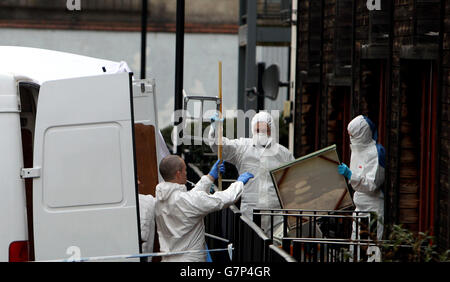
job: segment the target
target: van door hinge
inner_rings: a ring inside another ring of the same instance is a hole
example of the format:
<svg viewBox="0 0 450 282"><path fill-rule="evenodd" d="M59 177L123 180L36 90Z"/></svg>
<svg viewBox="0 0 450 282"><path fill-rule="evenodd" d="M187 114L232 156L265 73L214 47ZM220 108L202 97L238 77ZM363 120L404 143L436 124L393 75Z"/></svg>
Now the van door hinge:
<svg viewBox="0 0 450 282"><path fill-rule="evenodd" d="M41 168L23 168L21 171L21 178L25 179L28 178L39 178L41 175Z"/></svg>

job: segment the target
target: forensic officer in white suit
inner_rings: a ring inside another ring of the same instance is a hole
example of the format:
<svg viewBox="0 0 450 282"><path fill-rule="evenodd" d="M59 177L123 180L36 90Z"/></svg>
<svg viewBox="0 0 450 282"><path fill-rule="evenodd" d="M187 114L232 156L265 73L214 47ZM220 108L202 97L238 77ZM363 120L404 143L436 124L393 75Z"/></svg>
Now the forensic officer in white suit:
<svg viewBox="0 0 450 282"><path fill-rule="evenodd" d="M378 218L377 227L377 239L381 241L383 234L384 204L384 195L382 188L385 178L385 150L383 146L377 143L377 131L375 126L371 120L365 116L359 115L350 122L347 128L351 144L351 154L350 167L344 164L338 165L338 172L346 177L355 191L353 198L355 205L355 211L366 211L375 212ZM356 228L354 223L352 238L356 239ZM377 254L377 259L379 259L379 254Z"/></svg>
<svg viewBox="0 0 450 282"><path fill-rule="evenodd" d="M286 148L275 141L274 135L278 132L273 119L269 113L262 111L255 115L251 122L251 126L253 137L249 138L230 139L223 137L222 141L223 147L223 159L235 165L240 173L248 171L254 175L255 179L250 182L242 194L240 209L243 215L252 220L253 214L253 209L257 208L264 209L277 209L281 208L277 194L270 175L271 170L294 160L293 154ZM209 134L209 143L211 148L215 153L219 149L215 129L215 124L219 119L217 114L210 119L213 121ZM268 235L270 232L271 225L269 216L262 216L262 228ZM279 217L274 217L274 231L283 219Z"/></svg>

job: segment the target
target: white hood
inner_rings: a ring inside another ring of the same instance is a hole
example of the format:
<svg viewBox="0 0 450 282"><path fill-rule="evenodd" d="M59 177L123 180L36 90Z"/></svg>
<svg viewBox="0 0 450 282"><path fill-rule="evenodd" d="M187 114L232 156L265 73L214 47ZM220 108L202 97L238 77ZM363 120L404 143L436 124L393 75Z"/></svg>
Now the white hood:
<svg viewBox="0 0 450 282"><path fill-rule="evenodd" d="M235 202L239 197L242 192L244 184L239 181L231 184L229 188L223 191L219 191L212 194L209 193L212 182L207 176L202 176L199 182L187 193L186 186L174 183L166 182L158 184L156 191L155 213L161 251L165 252L195 250L205 250L205 236L203 219L208 213L219 210ZM201 252L163 257L163 261L191 261L201 262L206 260L205 254Z"/></svg>
<svg viewBox="0 0 450 282"><path fill-rule="evenodd" d="M359 115L351 121L348 125L347 129L350 136L351 144L354 145L366 145L375 144L376 142L373 138L373 133L368 123L362 115Z"/></svg>
<svg viewBox="0 0 450 282"><path fill-rule="evenodd" d="M159 184L158 184L156 188L156 199L160 201L166 201L171 196L173 192L177 191L186 192L187 190L186 186L184 185L179 184L170 182L163 182Z"/></svg>
<svg viewBox="0 0 450 282"><path fill-rule="evenodd" d="M266 147L273 143L273 136L271 135L275 135L277 134L275 125L273 117L267 112L263 111L260 112L254 116L251 122L251 128L253 136L253 145L258 146ZM256 131L256 124L258 123L261 122L266 123L269 128L270 128L271 134L269 137L267 134L258 134Z"/></svg>
<svg viewBox="0 0 450 282"><path fill-rule="evenodd" d="M347 129L351 137L351 154L350 169L352 172L349 182L355 191L353 200L356 206L356 210L361 211L371 211L376 212L382 221L384 214L384 195L380 188L383 184L385 177L385 173L384 169L380 164L379 158L380 158L376 141L377 139L377 133L375 125L366 117L360 115L353 119L349 124ZM377 236L380 240L384 229L382 224L378 224L377 229Z"/></svg>

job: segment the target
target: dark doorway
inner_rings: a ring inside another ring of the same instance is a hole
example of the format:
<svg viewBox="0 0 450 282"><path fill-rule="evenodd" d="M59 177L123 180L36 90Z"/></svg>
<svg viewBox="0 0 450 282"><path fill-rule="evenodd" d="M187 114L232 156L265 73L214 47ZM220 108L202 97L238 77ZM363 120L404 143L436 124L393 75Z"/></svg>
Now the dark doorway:
<svg viewBox="0 0 450 282"><path fill-rule="evenodd" d="M360 114L367 116L377 125L378 133L378 142L385 146L386 126L385 128L386 118L386 72L386 60L363 60L361 63L361 93Z"/></svg>
<svg viewBox="0 0 450 282"><path fill-rule="evenodd" d="M300 132L298 135L300 140L296 140L295 149L295 156L298 157L306 155L320 149L319 127L320 113L320 84L316 83L303 83L300 89L301 93L296 106L299 110L300 114L298 117L296 122L299 124Z"/></svg>
<svg viewBox="0 0 450 282"><path fill-rule="evenodd" d="M350 142L347 130L347 126L351 119L351 101L350 96L351 89L347 86L333 86L329 88L328 115L328 124L327 135L328 145L336 144L340 160L348 165L350 161Z"/></svg>
<svg viewBox="0 0 450 282"><path fill-rule="evenodd" d="M437 65L434 61L416 60L403 60L401 64L401 106L400 141L400 163L399 168L400 184L399 191L400 223L408 224L411 230L424 232L428 231L433 235L434 222L436 171L436 165L437 155L436 151L437 131Z"/></svg>

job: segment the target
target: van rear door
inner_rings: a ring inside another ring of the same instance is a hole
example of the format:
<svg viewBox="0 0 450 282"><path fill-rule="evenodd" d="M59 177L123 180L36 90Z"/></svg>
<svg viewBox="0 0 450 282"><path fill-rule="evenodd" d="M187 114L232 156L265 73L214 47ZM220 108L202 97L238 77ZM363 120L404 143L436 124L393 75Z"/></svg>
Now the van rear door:
<svg viewBox="0 0 450 282"><path fill-rule="evenodd" d="M105 75L45 82L40 89L37 111L34 154L34 169L28 172L35 177L33 181L33 207L35 256L36 260L66 259L72 255L84 257L140 253L140 234L135 167L135 159L133 135L133 127L131 77L127 72L117 74Z"/></svg>

